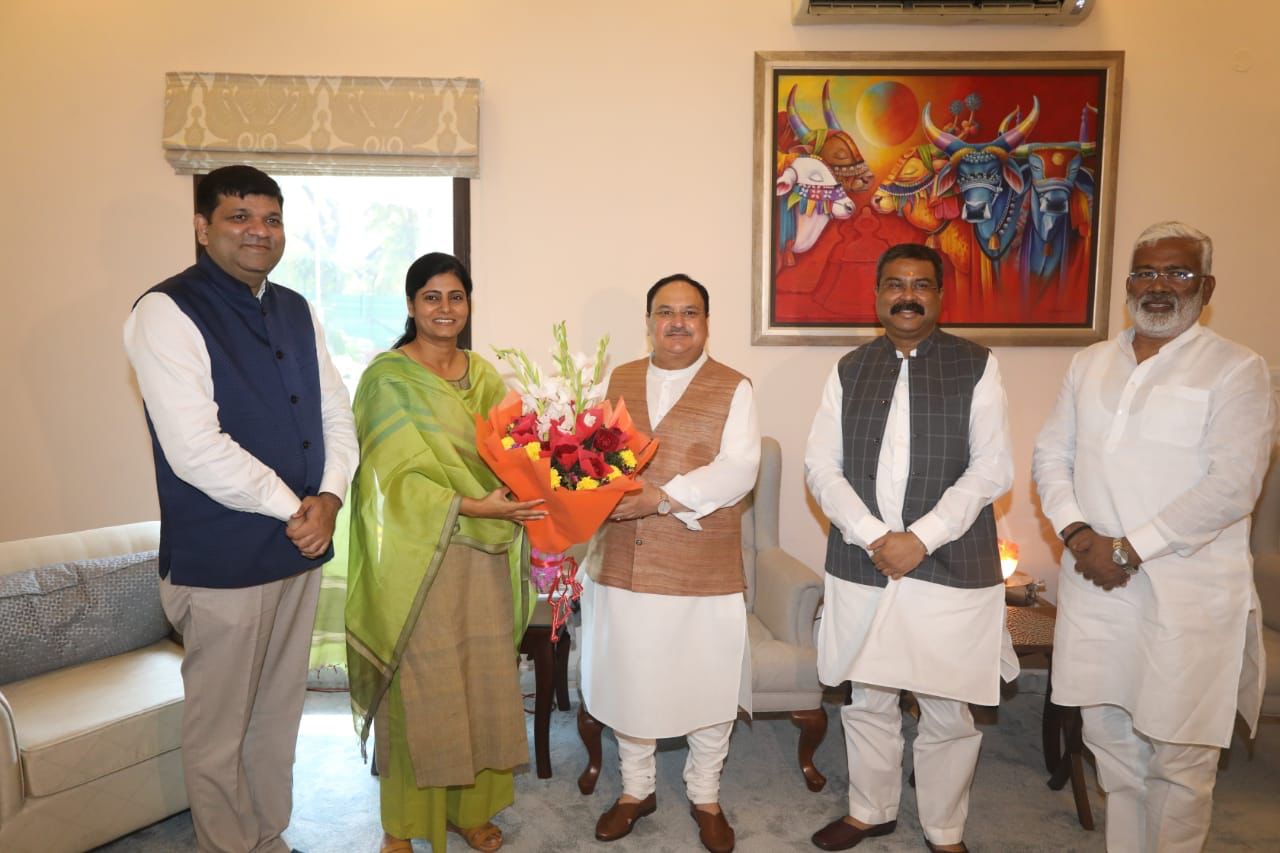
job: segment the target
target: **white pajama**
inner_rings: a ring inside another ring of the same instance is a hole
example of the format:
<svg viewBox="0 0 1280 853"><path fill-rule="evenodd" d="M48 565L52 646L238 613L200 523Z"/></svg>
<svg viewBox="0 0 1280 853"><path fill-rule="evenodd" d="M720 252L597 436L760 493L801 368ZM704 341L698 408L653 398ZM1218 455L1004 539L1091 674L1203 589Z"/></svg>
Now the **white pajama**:
<svg viewBox="0 0 1280 853"><path fill-rule="evenodd" d="M1131 716L1122 708L1112 705L1099 705L1082 708L1083 740L1095 756L1100 785L1107 794L1106 844L1108 851L1142 853L1197 853L1203 848L1210 826L1213 793L1220 751L1219 747L1170 743L1149 738L1134 730Z"/></svg>
<svg viewBox="0 0 1280 853"><path fill-rule="evenodd" d="M920 822L927 838L935 844L952 844L962 842L970 792L981 741L967 703L916 693L921 715L913 752ZM856 683L852 685L851 703L841 709L850 773L849 815L864 823L876 825L897 819L901 791L903 740L897 690Z"/></svg>
<svg viewBox="0 0 1280 853"><path fill-rule="evenodd" d="M726 760L734 721L730 721L696 729L685 735L689 748L683 775L689 800L696 805L718 803L721 771ZM616 730L624 794L643 799L656 791L656 740L651 738L634 738Z"/></svg>

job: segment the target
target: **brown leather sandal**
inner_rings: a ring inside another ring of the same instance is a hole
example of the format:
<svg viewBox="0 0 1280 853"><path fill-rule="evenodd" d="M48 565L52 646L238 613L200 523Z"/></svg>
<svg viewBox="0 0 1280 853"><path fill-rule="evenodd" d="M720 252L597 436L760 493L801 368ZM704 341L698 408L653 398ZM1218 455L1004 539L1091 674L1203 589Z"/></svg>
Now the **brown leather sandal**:
<svg viewBox="0 0 1280 853"><path fill-rule="evenodd" d="M380 848L380 853L413 853L412 843L409 840L397 838L385 833Z"/></svg>
<svg viewBox="0 0 1280 853"><path fill-rule="evenodd" d="M461 828L447 822L447 830L456 833L462 837L472 849L488 853L492 853L502 847L504 840L501 829L490 822L480 826L469 828Z"/></svg>

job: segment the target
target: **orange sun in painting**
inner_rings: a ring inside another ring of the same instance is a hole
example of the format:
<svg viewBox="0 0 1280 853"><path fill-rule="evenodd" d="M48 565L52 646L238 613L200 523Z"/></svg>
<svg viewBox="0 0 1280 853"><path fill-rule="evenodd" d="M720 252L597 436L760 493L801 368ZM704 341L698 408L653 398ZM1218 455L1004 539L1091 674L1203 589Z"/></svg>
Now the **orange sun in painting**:
<svg viewBox="0 0 1280 853"><path fill-rule="evenodd" d="M856 121L863 136L879 146L888 147L897 145L908 139L918 126L920 110L916 97L909 87L894 81L883 81L868 87L858 101L856 108Z"/></svg>

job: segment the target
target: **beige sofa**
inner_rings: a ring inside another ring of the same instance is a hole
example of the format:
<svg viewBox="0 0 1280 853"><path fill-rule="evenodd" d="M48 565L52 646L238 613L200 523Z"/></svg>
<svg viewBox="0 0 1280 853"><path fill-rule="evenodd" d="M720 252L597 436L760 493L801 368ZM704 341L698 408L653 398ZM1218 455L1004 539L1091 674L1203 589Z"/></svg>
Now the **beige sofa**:
<svg viewBox="0 0 1280 853"><path fill-rule="evenodd" d="M144 580L148 567L154 576L153 552L158 546L159 522L146 522L0 544L0 633L0 647L10 658L0 664L11 676L14 664L38 668L71 656L107 656L0 684L0 850L10 853L84 851L188 808L181 765L180 737L183 697L180 669L183 650L168 637L156 590ZM72 603L61 610L59 629L49 631L47 612L59 606L49 598L60 595ZM117 654L110 650L135 642L146 644Z"/></svg>

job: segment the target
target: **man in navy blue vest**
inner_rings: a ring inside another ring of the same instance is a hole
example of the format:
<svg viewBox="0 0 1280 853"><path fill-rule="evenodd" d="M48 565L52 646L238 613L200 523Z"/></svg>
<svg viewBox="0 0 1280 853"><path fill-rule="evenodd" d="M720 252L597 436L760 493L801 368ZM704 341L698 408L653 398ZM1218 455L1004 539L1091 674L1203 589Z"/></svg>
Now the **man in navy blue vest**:
<svg viewBox="0 0 1280 853"><path fill-rule="evenodd" d="M852 681L851 703L842 709L850 776L848 813L812 835L815 847L840 851L895 830L901 787L903 741L898 696L902 689L913 691L922 712L913 748L920 822L929 850L962 851L969 792L981 741L967 704L997 705L1005 633L1003 588L991 502L1009 489L1013 474L1006 401L995 358L987 349L937 329L942 303L942 260L932 248L906 243L887 250L877 267L876 307L885 335L845 355L832 371L808 440L805 463L807 484L831 523L826 559L825 604L818 639L819 678L828 685ZM1016 674L1016 662L1009 647L1005 677Z"/></svg>
<svg viewBox="0 0 1280 853"><path fill-rule="evenodd" d="M320 583L318 567L331 558L334 522L359 456L348 395L328 355L320 326L304 297L265 278L281 258L285 243L280 186L266 174L245 165L211 171L198 186L194 224L202 250L196 264L145 292L125 324L125 344L143 396L153 448L161 521L159 560L162 599L167 616L184 637L183 768L199 850L222 853L288 853L281 835L290 822L294 752L303 704L311 634Z"/></svg>

